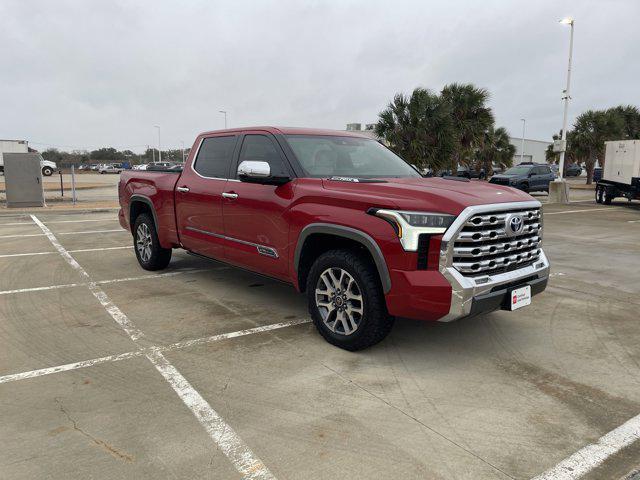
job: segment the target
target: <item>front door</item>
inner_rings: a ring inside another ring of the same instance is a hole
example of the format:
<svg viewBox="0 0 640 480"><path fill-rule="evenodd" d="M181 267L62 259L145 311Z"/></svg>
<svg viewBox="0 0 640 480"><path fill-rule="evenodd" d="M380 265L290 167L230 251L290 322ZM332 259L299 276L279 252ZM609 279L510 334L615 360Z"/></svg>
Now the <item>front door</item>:
<svg viewBox="0 0 640 480"><path fill-rule="evenodd" d="M279 186L240 182L235 172L226 187L223 202L223 211L227 241L225 254L228 262L281 279L288 279L288 239L289 223L285 213L293 197L294 181ZM292 176L292 171L279 145L272 136L264 132L247 133L243 138L237 162L233 169L237 173L237 166L244 160L264 161L268 163L272 174Z"/></svg>
<svg viewBox="0 0 640 480"><path fill-rule="evenodd" d="M185 249L209 257L221 260L225 259L224 244L224 236L225 232L222 208L223 195L228 181L229 171L238 136L227 134L202 138L196 155L192 162L186 166L176 186L175 200L176 210L176 220L180 241Z"/></svg>

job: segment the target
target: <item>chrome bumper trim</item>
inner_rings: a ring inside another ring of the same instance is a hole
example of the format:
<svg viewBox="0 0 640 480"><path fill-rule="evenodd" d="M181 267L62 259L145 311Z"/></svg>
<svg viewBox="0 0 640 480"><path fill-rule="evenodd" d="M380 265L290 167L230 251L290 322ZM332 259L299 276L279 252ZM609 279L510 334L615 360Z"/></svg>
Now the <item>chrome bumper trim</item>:
<svg viewBox="0 0 640 480"><path fill-rule="evenodd" d="M534 276L545 278L549 276L550 265L545 253L541 249L539 257L533 264L523 268L495 275L481 275L477 277L466 277L453 267L453 247L455 239L464 225L470 217L480 213L513 209L540 208L541 204L537 201L530 201L474 206L465 208L442 238L439 271L445 277L452 287L451 301L449 313L440 319L441 322L448 322L470 315L474 297L487 293L497 286L510 283L519 279Z"/></svg>

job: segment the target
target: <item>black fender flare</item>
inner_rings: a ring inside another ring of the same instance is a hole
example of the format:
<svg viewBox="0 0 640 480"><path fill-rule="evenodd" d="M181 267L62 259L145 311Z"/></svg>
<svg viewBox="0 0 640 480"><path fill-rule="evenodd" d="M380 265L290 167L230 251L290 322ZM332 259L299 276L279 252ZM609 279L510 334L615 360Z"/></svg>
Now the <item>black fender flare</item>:
<svg viewBox="0 0 640 480"><path fill-rule="evenodd" d="M349 239L357 242L363 245L369 252L373 259L380 278L384 293L388 293L391 288L391 281L389 273L384 257L380 248L373 238L365 232L349 227L335 224L321 223L313 223L304 227L299 235L294 255L294 268L297 276L298 269L303 247L306 240L310 235L319 233L333 235Z"/></svg>
<svg viewBox="0 0 640 480"><path fill-rule="evenodd" d="M149 197L139 194L134 194L130 196L129 205L129 223L131 230L132 235L133 233L133 225L131 221L132 213L132 208L135 202L140 202L146 204L150 208L156 228L157 230L159 227L156 212L154 205L152 201Z"/></svg>

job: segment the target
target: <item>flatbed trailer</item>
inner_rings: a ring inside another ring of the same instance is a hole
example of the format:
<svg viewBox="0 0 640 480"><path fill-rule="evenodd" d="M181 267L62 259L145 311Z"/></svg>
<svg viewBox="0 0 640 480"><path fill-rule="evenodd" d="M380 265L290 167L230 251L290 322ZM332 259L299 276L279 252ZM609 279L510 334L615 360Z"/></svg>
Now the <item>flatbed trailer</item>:
<svg viewBox="0 0 640 480"><path fill-rule="evenodd" d="M612 200L618 197L626 198L630 201L635 199L640 201L640 140L625 140L623 141L613 141L605 142L605 163L601 179L597 182L595 191L596 203L610 204Z"/></svg>

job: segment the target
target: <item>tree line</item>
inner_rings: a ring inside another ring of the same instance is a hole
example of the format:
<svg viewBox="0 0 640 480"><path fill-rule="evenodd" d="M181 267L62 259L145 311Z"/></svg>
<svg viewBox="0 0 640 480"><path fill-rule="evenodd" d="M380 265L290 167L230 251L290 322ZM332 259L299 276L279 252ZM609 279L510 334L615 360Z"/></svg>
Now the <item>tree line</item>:
<svg viewBox="0 0 640 480"><path fill-rule="evenodd" d="M567 149L565 153L565 167L570 163L584 163L587 174L587 183L591 185L593 178L593 172L597 160L603 168L605 163L605 141L618 140L640 139L640 111L637 107L630 105L621 105L612 108L601 110L588 110L577 117L572 129L567 131ZM552 145L547 150L547 161L555 163L559 161L559 154L553 152ZM561 132L553 137L554 141L561 138Z"/></svg>
<svg viewBox="0 0 640 480"><path fill-rule="evenodd" d="M68 167L75 165L105 163L120 163L127 162L133 165L140 164L149 163L153 161L159 161L158 150L149 148L143 154L137 154L130 150L118 150L112 147L104 147L92 151L80 150L74 150L70 152L62 151L55 148L49 148L42 152L42 157L46 160L54 161L59 167ZM166 150L162 150L162 161L181 162L183 153L181 149L170 149ZM184 152L185 158L189 153L190 148L185 148Z"/></svg>
<svg viewBox="0 0 640 480"><path fill-rule="evenodd" d="M375 129L377 135L386 140L392 150L411 163L420 168L430 168L434 170L451 170L455 175L458 165L463 165L484 168L487 173L491 172L493 163L506 167L511 166L515 148L510 142L507 130L503 127L496 127L493 112L488 106L489 92L472 84L453 83L446 86L438 93L419 87L409 95L398 93L380 114Z"/></svg>

